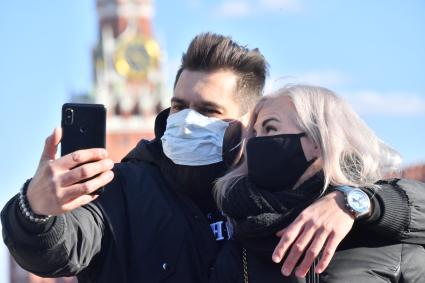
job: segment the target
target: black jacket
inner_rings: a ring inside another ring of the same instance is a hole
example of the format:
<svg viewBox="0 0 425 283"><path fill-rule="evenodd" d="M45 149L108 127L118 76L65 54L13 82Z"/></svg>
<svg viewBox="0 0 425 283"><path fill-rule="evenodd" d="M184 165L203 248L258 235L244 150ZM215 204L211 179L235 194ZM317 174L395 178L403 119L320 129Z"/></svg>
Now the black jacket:
<svg viewBox="0 0 425 283"><path fill-rule="evenodd" d="M211 282L218 283L243 282L244 269L248 271L249 283L264 282L274 283L303 282L309 283L318 282L326 283L333 282L360 282L364 283L381 282L425 282L425 252L423 239L403 237L389 237L385 234L380 235L373 224L369 222L357 222L339 246L327 269L320 275L314 274L314 265L305 278L297 278L293 275L284 278L281 273L281 264L272 263L270 249L276 245L276 240L270 239L277 230L273 227L269 234L252 238L247 237L254 232L242 230L252 226L258 229L259 223L246 223L247 221L237 220L237 240L228 241L217 257L214 273L211 278ZM395 179L381 182L382 187L379 191L398 188L401 193L405 189L425 190L425 184L413 181ZM251 200L251 208L250 213L259 213L257 217L270 214L270 208L266 206L268 199L256 195L255 200ZM235 204L239 214L243 214L239 202L245 202L235 198ZM242 245L246 250L246 264L243 266L243 258ZM297 189L302 191L304 186L311 191L307 181ZM267 245L268 240L274 243L271 245ZM251 182L245 191L250 190ZM268 225L261 231L267 231ZM263 254L268 249L268 256ZM291 215L287 213L287 217L291 219ZM298 210L295 205L293 211ZM407 211L412 217L411 211ZM241 185L247 186L246 182ZM280 225L285 222L280 221Z"/></svg>
<svg viewBox="0 0 425 283"><path fill-rule="evenodd" d="M210 228L210 222L219 222L224 218L211 211L206 218L202 211L195 206L191 200L179 193L173 178L175 172L170 169L168 161L163 155L159 140L143 141L125 158L125 162L116 165L114 169L115 175L114 179L105 189L103 194L94 202L63 215L53 218L47 229L31 223L21 216L15 197L8 202L2 213L3 234L5 242L14 258L23 268L43 277L52 277L77 275L80 282L207 282L210 268L213 265L218 245ZM166 115L160 118L156 129L158 136L162 135Z"/></svg>
<svg viewBox="0 0 425 283"><path fill-rule="evenodd" d="M280 272L281 264L276 264L254 256L248 251L247 259L248 283L311 283L315 282L326 283L397 283L425 283L425 251L422 245L398 243L384 239L372 242L371 238L379 236L372 234L367 234L368 240L354 237L349 240L363 246L348 248L339 248L334 255L327 269L320 276L310 273L304 278L296 278L295 276L283 277ZM210 283L243 283L243 264L241 248L240 244L234 241L228 241L219 253L211 279Z"/></svg>
<svg viewBox="0 0 425 283"><path fill-rule="evenodd" d="M3 227L3 239L14 258L22 267L40 276L53 277L77 275L80 282L206 282L213 270L212 266L221 245L214 238L226 240L218 225L224 230L225 226L216 210L208 211L209 202L205 201L201 211L192 200L180 193L179 186L172 179L176 173L165 163L159 138L150 142L142 141L123 162L114 166L115 178L106 188L104 193L94 202L58 217L54 217L44 225L30 223L20 214L15 197L8 202L1 213L1 219ZM392 238L415 242L425 241L425 192L411 186L401 189L392 189L377 195L383 212L379 220L372 227ZM158 138L163 134L166 116L160 114L157 119L155 131Z"/></svg>

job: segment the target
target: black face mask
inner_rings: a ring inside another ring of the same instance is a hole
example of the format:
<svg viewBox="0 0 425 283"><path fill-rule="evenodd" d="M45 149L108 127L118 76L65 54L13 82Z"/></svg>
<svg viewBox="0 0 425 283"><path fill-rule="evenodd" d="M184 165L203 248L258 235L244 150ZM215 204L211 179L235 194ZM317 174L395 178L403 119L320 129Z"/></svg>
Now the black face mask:
<svg viewBox="0 0 425 283"><path fill-rule="evenodd" d="M292 188L306 170L315 160L315 158L309 161L307 161L301 145L301 138L305 133L297 134L285 134L270 136L255 137L248 140L247 147L248 176L252 182L263 189L271 191L278 191Z"/></svg>

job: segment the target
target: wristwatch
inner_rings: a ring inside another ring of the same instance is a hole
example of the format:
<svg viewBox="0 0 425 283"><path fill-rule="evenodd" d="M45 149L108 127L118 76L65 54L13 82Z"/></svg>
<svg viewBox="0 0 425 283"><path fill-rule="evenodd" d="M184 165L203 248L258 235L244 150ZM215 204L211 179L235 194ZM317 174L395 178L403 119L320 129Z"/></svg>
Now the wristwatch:
<svg viewBox="0 0 425 283"><path fill-rule="evenodd" d="M371 204L369 196L365 192L360 189L356 187L346 186L338 186L334 189L343 193L345 197L345 205L352 215L357 219L358 219L368 214L370 211Z"/></svg>

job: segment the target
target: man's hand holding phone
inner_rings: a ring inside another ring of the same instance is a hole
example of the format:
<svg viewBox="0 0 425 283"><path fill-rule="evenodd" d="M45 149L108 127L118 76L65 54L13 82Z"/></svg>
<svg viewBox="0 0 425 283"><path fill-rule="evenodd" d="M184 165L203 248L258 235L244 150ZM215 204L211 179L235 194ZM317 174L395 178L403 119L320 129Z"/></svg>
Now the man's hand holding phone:
<svg viewBox="0 0 425 283"><path fill-rule="evenodd" d="M27 194L27 198L32 211L37 214L54 216L62 214L84 205L96 199L99 196L90 194L109 183L113 178L113 173L111 170L114 164L112 160L108 158L108 154L106 150L102 148L86 149L73 152L56 159L56 154L58 145L62 137L62 130L58 127L54 131L46 140L43 152L36 172L28 187Z"/></svg>

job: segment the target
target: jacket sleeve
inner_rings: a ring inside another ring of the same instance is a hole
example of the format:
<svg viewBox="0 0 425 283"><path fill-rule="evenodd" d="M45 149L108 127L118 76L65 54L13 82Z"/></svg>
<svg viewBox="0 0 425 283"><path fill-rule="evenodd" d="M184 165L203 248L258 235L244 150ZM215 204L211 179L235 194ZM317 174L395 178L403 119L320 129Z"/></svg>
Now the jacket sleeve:
<svg viewBox="0 0 425 283"><path fill-rule="evenodd" d="M20 211L17 202L18 198L16 195L6 204L1 213L3 239L11 254L19 265L23 268L39 276L48 277L74 276L85 270L93 261L100 252L102 247L107 245L109 229L106 229L106 221L100 208L95 201L72 211L59 216L53 217L46 223L42 224L36 224L31 222L24 217ZM105 189L107 190L114 186L117 178L115 178Z"/></svg>
<svg viewBox="0 0 425 283"><path fill-rule="evenodd" d="M406 243L411 243L425 245L425 183L413 180L403 179L394 179L380 183L381 187L377 189L369 189L368 193L374 200L375 206L379 205L379 216L373 221L366 221L362 225L367 225L367 228L373 230L382 236Z"/></svg>

